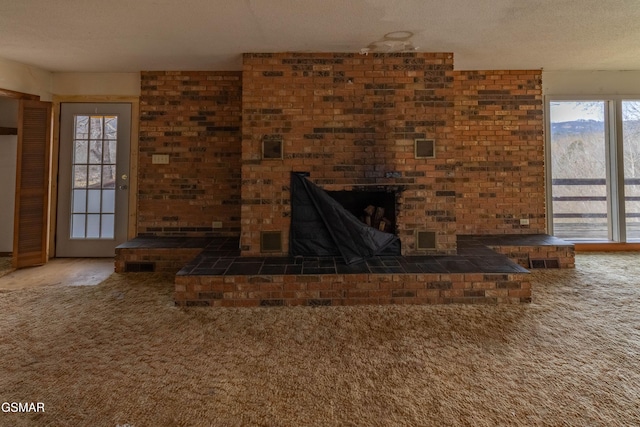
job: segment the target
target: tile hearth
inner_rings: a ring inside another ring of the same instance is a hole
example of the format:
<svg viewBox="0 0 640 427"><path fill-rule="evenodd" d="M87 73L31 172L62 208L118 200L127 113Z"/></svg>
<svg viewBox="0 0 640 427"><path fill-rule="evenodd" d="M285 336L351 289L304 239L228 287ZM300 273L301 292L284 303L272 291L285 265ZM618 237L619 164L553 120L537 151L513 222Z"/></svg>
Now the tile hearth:
<svg viewBox="0 0 640 427"><path fill-rule="evenodd" d="M347 265L340 257L305 257L299 256L271 257L267 256L261 257L240 256L240 252L227 249L232 245L227 239L213 239L203 252L178 272L178 276L267 275L294 275L353 274L405 274L428 273L448 274L455 273L528 273L526 269L511 261L507 256L499 254L473 241L459 241L461 255L453 256L376 256L362 262Z"/></svg>

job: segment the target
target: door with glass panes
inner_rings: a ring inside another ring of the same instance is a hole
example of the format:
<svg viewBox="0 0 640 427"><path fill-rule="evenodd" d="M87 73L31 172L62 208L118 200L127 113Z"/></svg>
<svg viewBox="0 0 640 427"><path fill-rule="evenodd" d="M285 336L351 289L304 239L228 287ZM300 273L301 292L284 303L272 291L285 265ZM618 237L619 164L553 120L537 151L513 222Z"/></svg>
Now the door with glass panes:
<svg viewBox="0 0 640 427"><path fill-rule="evenodd" d="M619 98L614 99L568 100L551 100L548 106L549 116L550 193L552 202L548 207L551 220L548 227L555 236L576 241L640 242L640 100Z"/></svg>
<svg viewBox="0 0 640 427"><path fill-rule="evenodd" d="M129 178L129 155L131 124L131 103L62 103L60 113L60 143L56 257L114 257L116 246L127 240L127 227Z"/></svg>

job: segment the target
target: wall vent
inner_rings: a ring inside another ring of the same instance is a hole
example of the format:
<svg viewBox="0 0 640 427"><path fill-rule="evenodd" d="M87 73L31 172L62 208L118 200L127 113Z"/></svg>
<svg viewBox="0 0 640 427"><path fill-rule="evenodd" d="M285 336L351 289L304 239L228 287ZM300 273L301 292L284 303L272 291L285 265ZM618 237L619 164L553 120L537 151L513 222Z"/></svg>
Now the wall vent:
<svg viewBox="0 0 640 427"><path fill-rule="evenodd" d="M551 258L547 259L529 259L529 267L532 269L543 269L556 268L560 268L559 259L555 258Z"/></svg>
<svg viewBox="0 0 640 427"><path fill-rule="evenodd" d="M435 158L435 140L431 139L415 139L415 159L424 158Z"/></svg>
<svg viewBox="0 0 640 427"><path fill-rule="evenodd" d="M282 235L281 231L262 231L260 234L260 248L261 252L282 252Z"/></svg>
<svg viewBox="0 0 640 427"><path fill-rule="evenodd" d="M262 142L262 159L283 159L283 144L282 139L264 139Z"/></svg>
<svg viewBox="0 0 640 427"><path fill-rule="evenodd" d="M431 231L417 231L416 236L416 248L419 250L429 250L436 249L436 233Z"/></svg>
<svg viewBox="0 0 640 427"><path fill-rule="evenodd" d="M126 262L124 272L155 272L155 262Z"/></svg>

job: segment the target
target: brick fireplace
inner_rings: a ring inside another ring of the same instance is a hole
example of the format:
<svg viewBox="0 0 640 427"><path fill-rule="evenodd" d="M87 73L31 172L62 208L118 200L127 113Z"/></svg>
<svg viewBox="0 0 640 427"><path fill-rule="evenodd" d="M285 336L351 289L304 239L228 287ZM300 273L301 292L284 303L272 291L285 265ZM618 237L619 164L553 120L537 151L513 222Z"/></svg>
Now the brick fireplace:
<svg viewBox="0 0 640 427"><path fill-rule="evenodd" d="M561 267L573 266L573 249L544 235L545 219L543 115L540 70L455 71L452 53L359 54L355 53L245 53L242 72L142 71L138 179L138 238L117 250L116 271L127 271L127 264L153 265L156 271L177 272L175 294L177 304L218 306L485 302L530 302L531 294L526 272L512 261L527 267L531 257L558 258ZM362 263L346 264L341 259L288 256L292 209L290 180L292 172L305 173L307 180L336 197L357 216L363 206L349 207L347 202L364 196L366 205L373 198L392 218L392 230L400 240L400 254L374 257ZM153 164L153 154L169 154L169 164Z"/></svg>
<svg viewBox="0 0 640 427"><path fill-rule="evenodd" d="M386 54L245 54L243 71L144 71L141 76L137 233L141 236L174 237L240 237L243 254L257 254L261 231L282 231L282 253L286 253L290 210L289 179L290 171L307 171L311 180L329 191L344 191L381 188L408 188L398 196L398 231L406 255L415 253L415 230L437 230L438 252L455 253L457 234L532 234L545 232L544 154L541 70L499 70L467 71L453 70L453 54L433 53ZM415 158L415 139L434 139L435 158ZM282 144L281 158L263 159L262 146L274 141ZM153 164L153 154L169 154L170 164ZM529 219L529 225L520 225L521 218Z"/></svg>
<svg viewBox="0 0 640 427"><path fill-rule="evenodd" d="M329 192L370 191L386 192L401 188L396 194L397 207L394 213L395 231L400 239L402 255L456 254L456 150L454 132L454 109L455 101L453 59L452 53L345 54L319 53L244 54L242 104L242 136L241 249L243 255L254 256L262 253L260 245L262 233L280 232L282 247L280 255L287 255L291 212L289 184L289 174L294 171L306 172L310 181ZM416 140L426 140L434 145L433 156L425 157L416 154ZM433 247L425 248L417 244L418 233L430 233L435 237ZM265 155L265 146L273 147L281 145L275 156Z"/></svg>

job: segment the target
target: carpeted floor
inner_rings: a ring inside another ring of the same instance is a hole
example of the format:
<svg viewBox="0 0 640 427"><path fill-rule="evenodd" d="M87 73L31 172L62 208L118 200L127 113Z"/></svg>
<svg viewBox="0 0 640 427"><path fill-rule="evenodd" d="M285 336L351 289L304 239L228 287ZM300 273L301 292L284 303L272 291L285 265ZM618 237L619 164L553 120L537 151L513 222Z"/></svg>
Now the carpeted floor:
<svg viewBox="0 0 640 427"><path fill-rule="evenodd" d="M109 426L317 426L640 426L640 254L579 254L575 270L550 270L533 272L533 303L519 306L418 306L227 309L178 309L173 307L171 277L148 274L112 275L107 281L95 287L56 287L0 292L0 402L44 402L45 413L29 414L0 413L0 425Z"/></svg>

